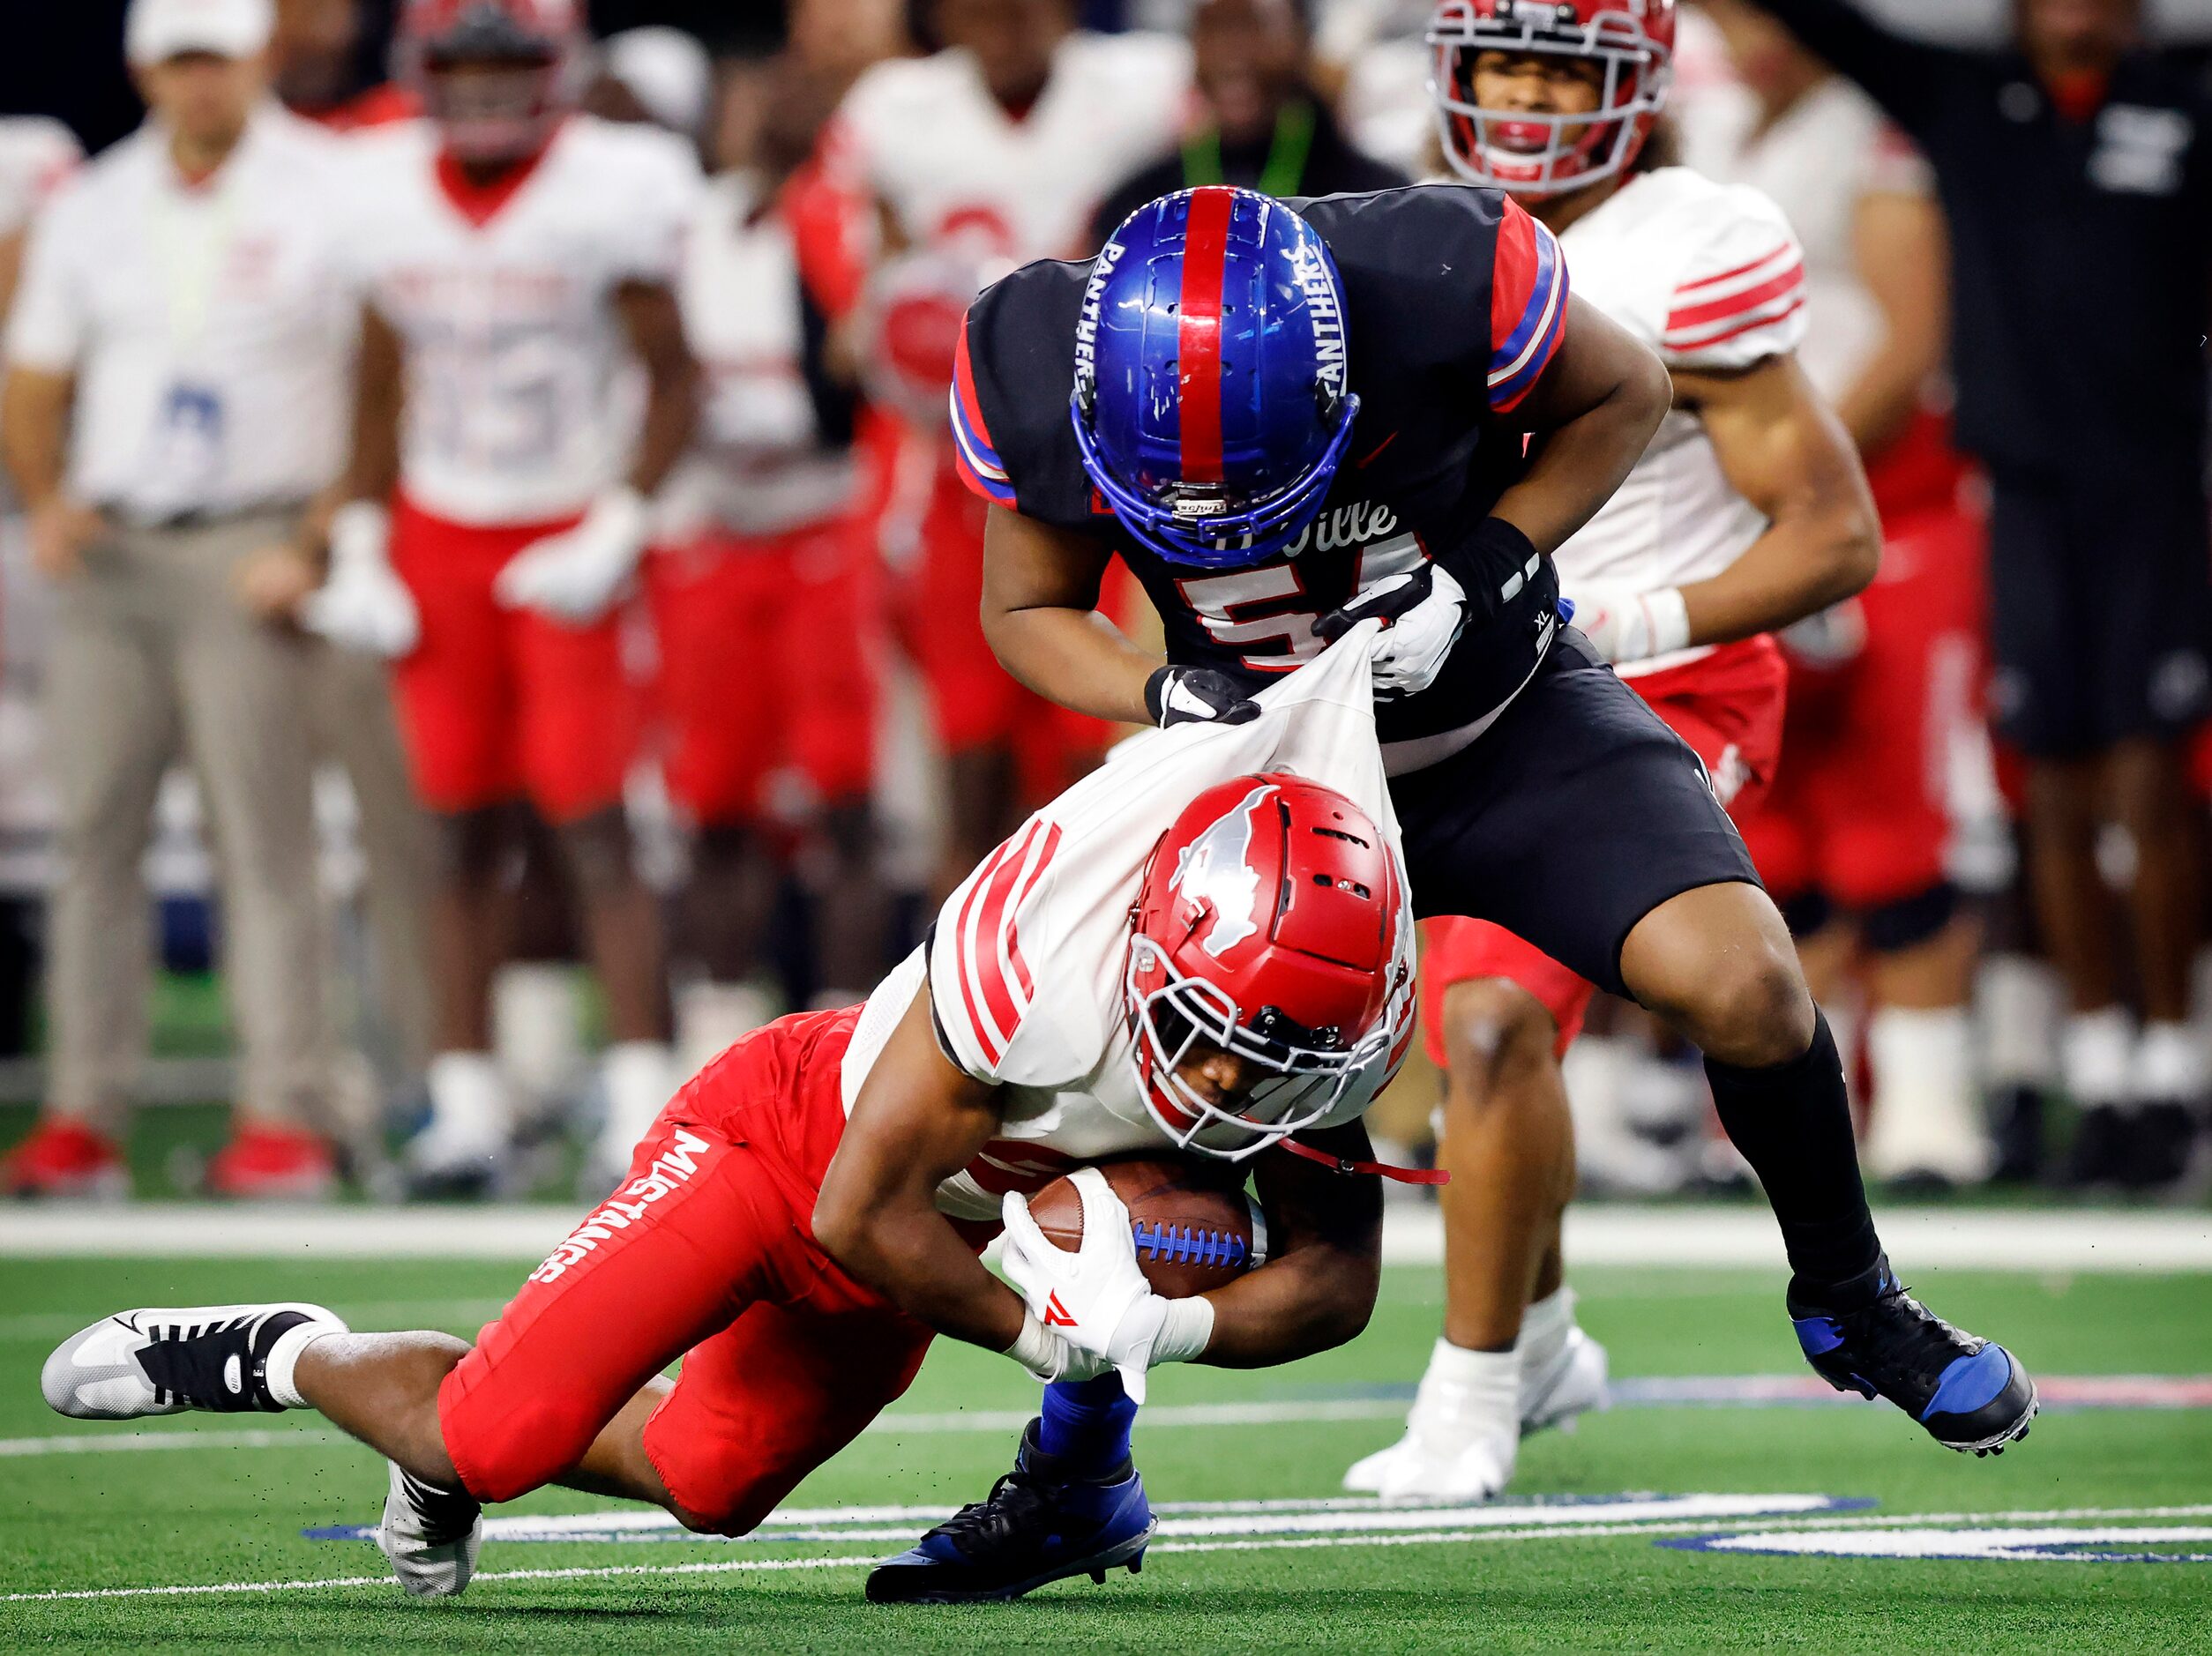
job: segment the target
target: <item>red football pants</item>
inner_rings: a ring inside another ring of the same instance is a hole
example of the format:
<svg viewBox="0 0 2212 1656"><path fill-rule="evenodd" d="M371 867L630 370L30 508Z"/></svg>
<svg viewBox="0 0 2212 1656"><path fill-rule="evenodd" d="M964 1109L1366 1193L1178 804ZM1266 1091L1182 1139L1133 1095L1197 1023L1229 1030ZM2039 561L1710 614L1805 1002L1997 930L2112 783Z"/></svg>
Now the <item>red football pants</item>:
<svg viewBox="0 0 2212 1656"><path fill-rule="evenodd" d="M744 1533L909 1386L932 1333L849 1279L812 1241L810 1220L820 1182L844 1126L838 1072L860 1009L784 1018L736 1043L682 1089L638 1148L625 1181L534 1274L440 1387L437 1410L447 1450L467 1490L482 1501L506 1501L557 1479L577 1464L606 1422L671 1361L683 1358L680 1377L644 1428L644 1451L689 1519L720 1533Z"/></svg>
<svg viewBox="0 0 2212 1656"><path fill-rule="evenodd" d="M1763 798L1775 780L1782 746L1788 675L1780 650L1770 638L1763 636L1717 649L1698 661L1626 681L1704 762L1720 802L1739 819ZM1563 1056L1582 1028L1595 986L1519 936L1487 921L1441 916L1424 922L1420 989L1426 1050L1439 1067L1447 1064L1442 1035L1441 1002L1445 990L1460 981L1498 978L1511 981L1542 1003L1558 1027L1554 1055Z"/></svg>
<svg viewBox="0 0 2212 1656"><path fill-rule="evenodd" d="M481 526L455 524L423 512L401 496L393 503L390 546L392 566L415 598L422 628L419 645L394 669L394 683L417 793L431 809L452 814L526 796L549 822L572 821L619 802L637 736L636 707L624 677L617 615L573 629L529 610L504 608L493 598L493 580L504 563L536 540L572 526L574 518L534 525Z"/></svg>
<svg viewBox="0 0 2212 1656"><path fill-rule="evenodd" d="M699 824L744 824L764 814L763 785L778 765L788 762L805 776L818 801L833 804L867 795L872 783L878 691L879 582L859 524L841 520L780 534L746 539L720 536L657 552L649 561L648 586L661 656L661 710L672 736L666 770L670 792Z"/></svg>

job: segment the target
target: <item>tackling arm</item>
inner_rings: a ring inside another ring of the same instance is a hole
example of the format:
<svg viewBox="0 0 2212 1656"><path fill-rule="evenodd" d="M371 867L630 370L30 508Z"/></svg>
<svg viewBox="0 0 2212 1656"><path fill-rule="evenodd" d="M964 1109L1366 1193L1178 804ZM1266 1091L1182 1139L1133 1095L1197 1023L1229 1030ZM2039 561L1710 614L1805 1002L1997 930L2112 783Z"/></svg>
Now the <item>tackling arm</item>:
<svg viewBox="0 0 2212 1656"><path fill-rule="evenodd" d="M932 1329L994 1351L1010 1352L1024 1339L1027 1316L1021 1299L994 1278L934 1204L938 1184L967 1165L990 1140L999 1124L998 1090L963 1073L945 1057L931 1028L928 986L923 985L870 1072L823 1180L812 1219L815 1241L847 1272Z"/></svg>
<svg viewBox="0 0 2212 1656"><path fill-rule="evenodd" d="M665 284L632 281L617 289L615 302L629 343L646 372L648 389L647 402L628 481L639 496L649 496L657 490L689 446L699 414L699 372L687 344L676 298Z"/></svg>
<svg viewBox="0 0 2212 1656"><path fill-rule="evenodd" d="M1517 528L1540 553L1550 556L1590 519L1626 479L1666 415L1670 396L1669 376L1658 355L1593 305L1573 297L1564 333L1553 360L1514 416L1536 436L1530 462L1523 476L1500 496L1491 515Z"/></svg>
<svg viewBox="0 0 2212 1656"><path fill-rule="evenodd" d="M1118 722L1153 723L1146 697L1146 683L1164 660L1132 642L1097 607L1102 578L1112 555L1104 546L1080 533L1046 524L996 505L988 513L983 556L983 630L997 658L1014 678L1042 697L1078 712Z"/></svg>

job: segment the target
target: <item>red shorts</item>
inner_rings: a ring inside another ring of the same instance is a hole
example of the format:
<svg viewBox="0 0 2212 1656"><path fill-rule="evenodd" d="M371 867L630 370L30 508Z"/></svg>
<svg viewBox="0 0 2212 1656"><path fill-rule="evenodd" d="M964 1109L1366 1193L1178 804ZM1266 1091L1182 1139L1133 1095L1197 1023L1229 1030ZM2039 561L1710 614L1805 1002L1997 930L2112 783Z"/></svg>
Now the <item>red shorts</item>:
<svg viewBox="0 0 2212 1656"><path fill-rule="evenodd" d="M989 505L963 485L948 459L937 467L920 521L915 560L902 586L900 633L926 685L938 740L948 753L983 748L1014 748L1027 781L1048 797L1067 785L1067 760L1072 754L1094 758L1112 739L1107 723L1070 712L1024 688L1002 668L982 630L983 541Z"/></svg>
<svg viewBox="0 0 2212 1656"><path fill-rule="evenodd" d="M878 687L876 653L880 632L876 565L857 524L841 520L752 541L719 536L656 553L648 562L648 589L661 657L660 708L672 738L666 767L670 793L700 824L744 824L763 814L765 781L786 762L804 775L818 802L837 802L868 794L872 782Z"/></svg>
<svg viewBox="0 0 2212 1656"><path fill-rule="evenodd" d="M644 1428L644 1451L686 1515L721 1533L742 1534L908 1387L932 1333L849 1279L812 1241L810 1220L821 1179L844 1127L838 1073L860 1009L783 1018L731 1047L677 1093L636 1152L625 1181L534 1272L441 1385L437 1410L445 1446L467 1488L481 1501L508 1501L569 1471L602 1428L646 1383L681 1356L681 1376Z"/></svg>
<svg viewBox="0 0 2212 1656"><path fill-rule="evenodd" d="M619 802L637 735L637 710L624 675L617 615L579 629L561 625L533 611L504 608L492 597L493 578L512 556L536 540L572 526L575 518L532 525L476 526L451 523L422 512L401 496L392 505L390 557L414 597L421 616L421 643L395 669L395 686L418 794L434 811L458 812L526 796L549 822L570 822Z"/></svg>
<svg viewBox="0 0 2212 1656"><path fill-rule="evenodd" d="M1782 652L1770 638L1763 636L1719 648L1696 662L1625 680L1695 752L1706 765L1718 798L1737 820L1759 803L1773 783L1781 751L1788 680ZM1581 1031L1594 989L1589 982L1514 934L1491 922L1464 917L1439 917L1424 922L1420 989L1426 1048L1436 1063L1446 1065L1441 1013L1443 994L1453 983L1499 977L1521 988L1542 1003L1558 1029L1554 1053L1563 1056Z"/></svg>
<svg viewBox="0 0 2212 1656"><path fill-rule="evenodd" d="M1983 528L1976 514L1954 509L1916 512L1887 526L1881 573L1858 600L1865 638L1860 653L1834 670L1793 667L1786 738L1790 760L1761 810L1740 817L1748 847L1769 889L1788 899L1817 891L1845 908L1864 910L1917 895L1943 880L1950 832L1949 770L1963 735L1981 721L1984 664L1983 643Z"/></svg>

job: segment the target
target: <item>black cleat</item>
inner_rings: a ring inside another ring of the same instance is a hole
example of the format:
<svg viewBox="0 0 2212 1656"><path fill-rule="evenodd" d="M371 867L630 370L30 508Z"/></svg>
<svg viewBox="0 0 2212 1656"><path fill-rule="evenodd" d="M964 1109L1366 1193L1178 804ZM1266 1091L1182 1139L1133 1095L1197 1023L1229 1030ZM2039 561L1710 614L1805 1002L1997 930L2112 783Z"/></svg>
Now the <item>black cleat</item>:
<svg viewBox="0 0 2212 1656"><path fill-rule="evenodd" d="M1145 1549L1156 1531L1140 1476L1130 1460L1096 1479L1064 1478L1037 1447L1038 1422L1026 1428L1014 1470L999 1479L986 1500L968 1505L908 1550L876 1566L866 1580L866 1597L876 1603L948 1603L1013 1600L1054 1580L1084 1574L1102 1585L1109 1570L1120 1567L1139 1574Z"/></svg>
<svg viewBox="0 0 2212 1656"><path fill-rule="evenodd" d="M1802 1348L1812 1365L1838 1390L1887 1398L1922 1424L1939 1443L1954 1450L1986 1456L2024 1436L2038 1406L2034 1384L2025 1369L2005 1347L1954 1328L1922 1307L1894 1276L1885 1256L1865 1279L1845 1286L1834 1298L1856 1309L1842 1310L1801 1302L1792 1292L1789 1307Z"/></svg>
<svg viewBox="0 0 2212 1656"><path fill-rule="evenodd" d="M197 1410L223 1413L280 1411L283 1406L270 1395L265 1379L268 1357L280 1335L308 1323L340 1333L346 1325L325 1309L300 1302L134 1310L103 1319L67 1339L49 1356L42 1373L42 1389L50 1407L78 1419L121 1420Z"/></svg>

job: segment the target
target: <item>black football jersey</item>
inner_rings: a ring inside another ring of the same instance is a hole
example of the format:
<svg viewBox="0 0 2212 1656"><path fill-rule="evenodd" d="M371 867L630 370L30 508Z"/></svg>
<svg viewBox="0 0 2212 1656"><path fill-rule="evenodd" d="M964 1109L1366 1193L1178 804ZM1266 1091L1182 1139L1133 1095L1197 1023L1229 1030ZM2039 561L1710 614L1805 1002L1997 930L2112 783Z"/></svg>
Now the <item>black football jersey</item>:
<svg viewBox="0 0 2212 1656"><path fill-rule="evenodd" d="M1470 537L1522 467L1525 437L1512 414L1549 363L1564 328L1567 295L1566 264L1550 234L1498 190L1440 184L1290 202L1329 245L1341 280L1352 389L1361 400L1347 456L1315 520L1286 554L1250 568L1220 571L1170 563L1125 535L1084 474L1071 420L1076 324L1090 266L1065 261L1032 264L993 285L971 307L962 340L952 415L962 475L983 496L1043 522L1100 535L1136 573L1163 618L1170 661L1225 671L1253 685L1291 670L1323 648L1313 626L1367 585L1444 556L1468 589L1468 624L1435 685L1416 696L1379 705L1379 733L1388 742L1462 728L1506 701L1533 671L1557 630L1558 582L1548 558L1510 568L1503 554L1470 552Z"/></svg>

